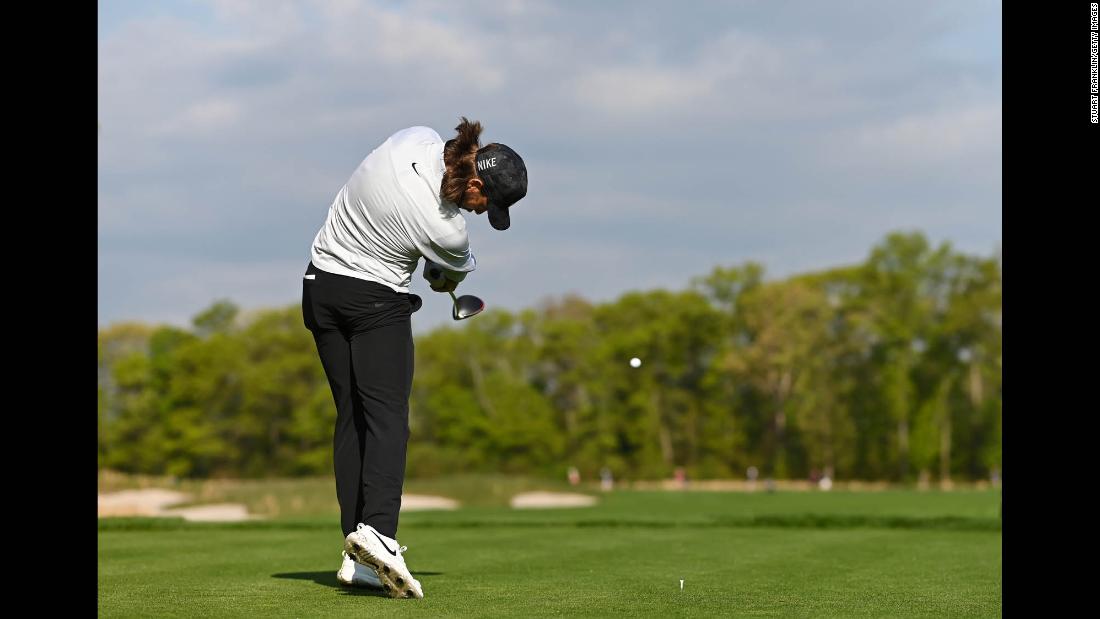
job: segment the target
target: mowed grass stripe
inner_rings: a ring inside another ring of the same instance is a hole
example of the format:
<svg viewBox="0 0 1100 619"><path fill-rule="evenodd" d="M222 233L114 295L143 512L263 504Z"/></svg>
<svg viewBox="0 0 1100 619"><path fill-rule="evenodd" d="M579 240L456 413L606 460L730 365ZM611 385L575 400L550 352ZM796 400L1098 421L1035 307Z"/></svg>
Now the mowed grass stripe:
<svg viewBox="0 0 1100 619"><path fill-rule="evenodd" d="M334 577L339 555L339 534L308 529L252 530L104 531L100 533L100 612L106 616L242 616L262 613L273 616L330 616L346 613L384 613L388 616L754 616L867 616L993 616L1000 613L1000 535L995 533L879 530L675 529L670 530L529 528L439 529L410 527L402 532L411 568L424 584L427 600L396 601L338 587Z"/></svg>

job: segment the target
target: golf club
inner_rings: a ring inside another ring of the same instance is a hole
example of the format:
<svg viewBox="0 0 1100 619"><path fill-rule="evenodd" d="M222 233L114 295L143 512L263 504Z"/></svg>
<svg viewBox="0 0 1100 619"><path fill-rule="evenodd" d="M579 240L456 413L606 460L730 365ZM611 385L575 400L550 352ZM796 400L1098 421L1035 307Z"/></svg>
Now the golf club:
<svg viewBox="0 0 1100 619"><path fill-rule="evenodd" d="M485 306L483 300L476 296L472 295L464 295L456 298L453 291L448 291L454 301L452 316L454 320L462 320L473 316L484 310Z"/></svg>
<svg viewBox="0 0 1100 619"><path fill-rule="evenodd" d="M448 291L454 301L452 315L454 320L462 320L475 315L483 311L485 305L482 299L473 295L464 295L456 298L453 291ZM429 267L427 272L432 280L440 280L443 276L442 271L437 267L433 265Z"/></svg>

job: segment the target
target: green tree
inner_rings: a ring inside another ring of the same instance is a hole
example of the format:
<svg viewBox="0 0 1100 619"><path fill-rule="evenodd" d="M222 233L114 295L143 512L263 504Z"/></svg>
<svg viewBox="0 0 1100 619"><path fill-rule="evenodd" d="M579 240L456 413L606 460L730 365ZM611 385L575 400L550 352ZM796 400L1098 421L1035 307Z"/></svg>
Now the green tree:
<svg viewBox="0 0 1100 619"><path fill-rule="evenodd" d="M934 248L919 232L889 234L862 263L765 281L759 264L715 268L682 291L634 291L602 304L568 295L516 313L495 309L458 325L439 328L416 338L416 371L410 401L409 475L428 475L460 470L499 471L559 476L575 465L589 478L609 466L618 478L664 478L681 466L693 477L738 477L751 465L777 477L803 477L816 469L843 478L907 480L936 474L944 485L956 478L983 479L1001 467L1001 259L958 254L946 243ZM129 323L100 329L98 345L99 466L135 472L189 476L277 476L330 473L334 403L310 333L304 328L299 305L241 314L233 303L222 299L196 315L190 329ZM639 369L629 366L632 356L643 360Z"/></svg>
<svg viewBox="0 0 1100 619"><path fill-rule="evenodd" d="M205 336L215 333L225 333L231 329L239 312L239 307L227 300L220 300L194 317L192 321L196 332L199 336Z"/></svg>

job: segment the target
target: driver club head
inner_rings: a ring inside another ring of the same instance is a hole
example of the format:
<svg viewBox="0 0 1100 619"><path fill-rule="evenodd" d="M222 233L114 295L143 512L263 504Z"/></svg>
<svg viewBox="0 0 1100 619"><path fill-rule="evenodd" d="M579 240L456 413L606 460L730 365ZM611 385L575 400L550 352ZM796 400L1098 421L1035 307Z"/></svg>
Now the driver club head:
<svg viewBox="0 0 1100 619"><path fill-rule="evenodd" d="M464 295L456 298L452 290L450 293L454 302L452 316L454 320L463 320L473 316L484 310L485 306L484 302L479 297L472 295Z"/></svg>

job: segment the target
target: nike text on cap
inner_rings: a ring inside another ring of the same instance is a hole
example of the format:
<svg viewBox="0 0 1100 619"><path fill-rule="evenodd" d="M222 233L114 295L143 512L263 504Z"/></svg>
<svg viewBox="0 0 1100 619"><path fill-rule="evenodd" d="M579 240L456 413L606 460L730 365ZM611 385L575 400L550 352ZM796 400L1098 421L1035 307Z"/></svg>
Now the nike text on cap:
<svg viewBox="0 0 1100 619"><path fill-rule="evenodd" d="M477 173L484 183L483 191L488 199L488 215L491 225L498 230L507 230L510 225L509 207L527 194L527 170L521 157L508 146L494 143L479 149L476 156Z"/></svg>

